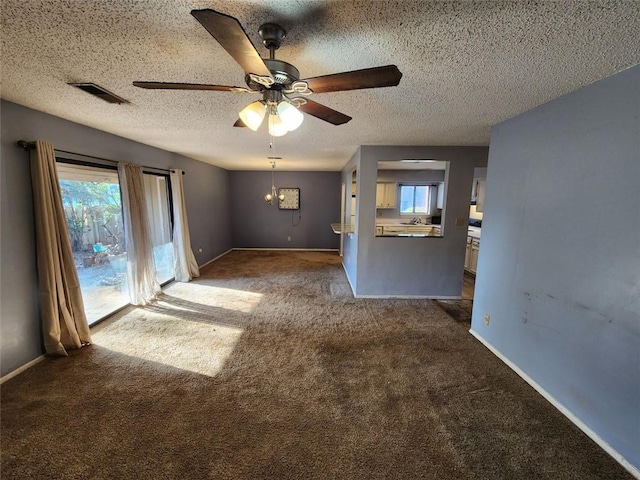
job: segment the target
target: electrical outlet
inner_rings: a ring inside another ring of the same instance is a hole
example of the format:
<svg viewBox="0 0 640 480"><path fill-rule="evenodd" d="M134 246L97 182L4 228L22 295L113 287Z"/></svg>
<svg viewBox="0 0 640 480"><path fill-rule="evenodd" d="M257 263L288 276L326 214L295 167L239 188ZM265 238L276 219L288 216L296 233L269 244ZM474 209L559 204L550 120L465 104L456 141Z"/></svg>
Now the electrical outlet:
<svg viewBox="0 0 640 480"><path fill-rule="evenodd" d="M488 326L490 322L490 315L488 314L484 314L484 322L486 326Z"/></svg>
<svg viewBox="0 0 640 480"><path fill-rule="evenodd" d="M290 242L292 241L292 237L291 236L287 236L287 241Z"/></svg>

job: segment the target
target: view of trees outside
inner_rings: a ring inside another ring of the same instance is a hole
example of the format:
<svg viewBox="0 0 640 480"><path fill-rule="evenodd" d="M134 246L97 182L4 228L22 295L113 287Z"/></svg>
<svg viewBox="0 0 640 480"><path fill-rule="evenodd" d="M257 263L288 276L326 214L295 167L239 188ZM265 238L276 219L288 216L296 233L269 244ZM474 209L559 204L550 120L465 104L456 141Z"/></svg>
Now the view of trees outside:
<svg viewBox="0 0 640 480"><path fill-rule="evenodd" d="M87 251L95 244L102 243L112 253L117 254L124 242L121 220L122 216L122 210L119 185L115 184L83 181L60 180L60 188L73 252Z"/></svg>
<svg viewBox="0 0 640 480"><path fill-rule="evenodd" d="M66 216L69 235L82 293L85 310L90 325L129 303L128 285L126 271L126 247L124 239L124 226L119 183L117 171L69 164L58 163L59 180L63 206Z"/></svg>
<svg viewBox="0 0 640 480"><path fill-rule="evenodd" d="M421 214L430 213L429 204L429 189L432 187L425 185L402 185L400 198L401 198L400 212L404 214L411 213Z"/></svg>
<svg viewBox="0 0 640 480"><path fill-rule="evenodd" d="M94 323L129 303L127 271L127 261L120 187L117 170L58 162L57 166L63 206L66 216L70 240L83 297L84 305L89 324ZM159 283L170 281L174 275L174 262L168 190L168 179L167 175L144 174L145 196L149 217L151 239L156 273Z"/></svg>

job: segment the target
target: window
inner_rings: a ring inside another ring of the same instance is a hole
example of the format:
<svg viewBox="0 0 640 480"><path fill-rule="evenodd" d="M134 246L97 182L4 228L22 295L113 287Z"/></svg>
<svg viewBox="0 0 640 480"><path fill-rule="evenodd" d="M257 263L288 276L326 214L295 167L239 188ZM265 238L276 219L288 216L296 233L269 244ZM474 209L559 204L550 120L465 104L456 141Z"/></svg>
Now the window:
<svg viewBox="0 0 640 480"><path fill-rule="evenodd" d="M127 262L120 188L117 170L110 168L64 163L59 160L57 165L61 194L75 263L79 279L87 321L91 325L129 303L128 283L126 274Z"/></svg>
<svg viewBox="0 0 640 480"><path fill-rule="evenodd" d="M85 311L90 326L130 303L127 274L127 253L124 234L124 224L119 179L116 167L92 165L58 159L57 168L62 198L72 249L81 289ZM148 213L156 274L159 284L165 284L174 278L174 261L172 239L172 214L170 206L169 176L165 174L144 173L145 195Z"/></svg>
<svg viewBox="0 0 640 480"><path fill-rule="evenodd" d="M151 238L153 246L153 254L156 273L158 281L161 285L166 283L174 278L174 260L172 238L172 231L169 194L169 175L150 173L144 173L144 184L147 209L151 231Z"/></svg>
<svg viewBox="0 0 640 480"><path fill-rule="evenodd" d="M433 193L434 188L430 185L400 185L400 214L425 214L430 215L433 209L432 205L434 196Z"/></svg>

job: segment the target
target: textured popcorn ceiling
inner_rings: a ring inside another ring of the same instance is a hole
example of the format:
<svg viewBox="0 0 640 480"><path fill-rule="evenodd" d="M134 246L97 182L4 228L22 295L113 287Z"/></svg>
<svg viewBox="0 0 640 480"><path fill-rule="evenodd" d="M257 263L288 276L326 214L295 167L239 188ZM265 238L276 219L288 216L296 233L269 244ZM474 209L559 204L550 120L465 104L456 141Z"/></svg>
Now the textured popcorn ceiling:
<svg viewBox="0 0 640 480"><path fill-rule="evenodd" d="M244 85L244 72L189 13L191 9L212 8L238 18L261 55L268 56L256 31L267 20L282 24L289 34L275 56L297 66L303 78L395 63L404 75L398 87L312 95L312 99L353 117L350 123L337 127L306 115L302 127L275 141L279 170L340 170L359 145L489 145L490 126L640 62L640 3L636 1L471 2L250 0L241 1L193 0L1 0L2 98L95 128L230 169L268 169L269 138L264 125L258 132L232 127L243 107L260 97L256 94L194 91L150 91L131 86L134 80ZM112 105L69 86L66 82L93 82L132 102L127 105Z"/></svg>

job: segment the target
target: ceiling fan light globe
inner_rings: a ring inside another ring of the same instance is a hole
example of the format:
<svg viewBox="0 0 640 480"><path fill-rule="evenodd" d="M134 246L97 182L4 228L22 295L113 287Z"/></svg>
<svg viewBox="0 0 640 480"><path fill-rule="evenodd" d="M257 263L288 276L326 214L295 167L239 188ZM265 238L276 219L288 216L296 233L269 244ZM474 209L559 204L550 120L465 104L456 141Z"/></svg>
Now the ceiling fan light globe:
<svg viewBox="0 0 640 480"><path fill-rule="evenodd" d="M298 128L302 124L304 117L302 113L299 110L289 103L285 101L283 101L278 104L277 110L278 114L282 121L285 127L288 131L292 131Z"/></svg>
<svg viewBox="0 0 640 480"><path fill-rule="evenodd" d="M242 110L239 114L240 118L245 125L251 130L256 131L260 126L263 120L266 113L266 105L261 101L255 101L250 104Z"/></svg>
<svg viewBox="0 0 640 480"><path fill-rule="evenodd" d="M269 123L268 127L270 136L279 137L285 135L288 131L285 125L281 119L278 114L269 114Z"/></svg>

